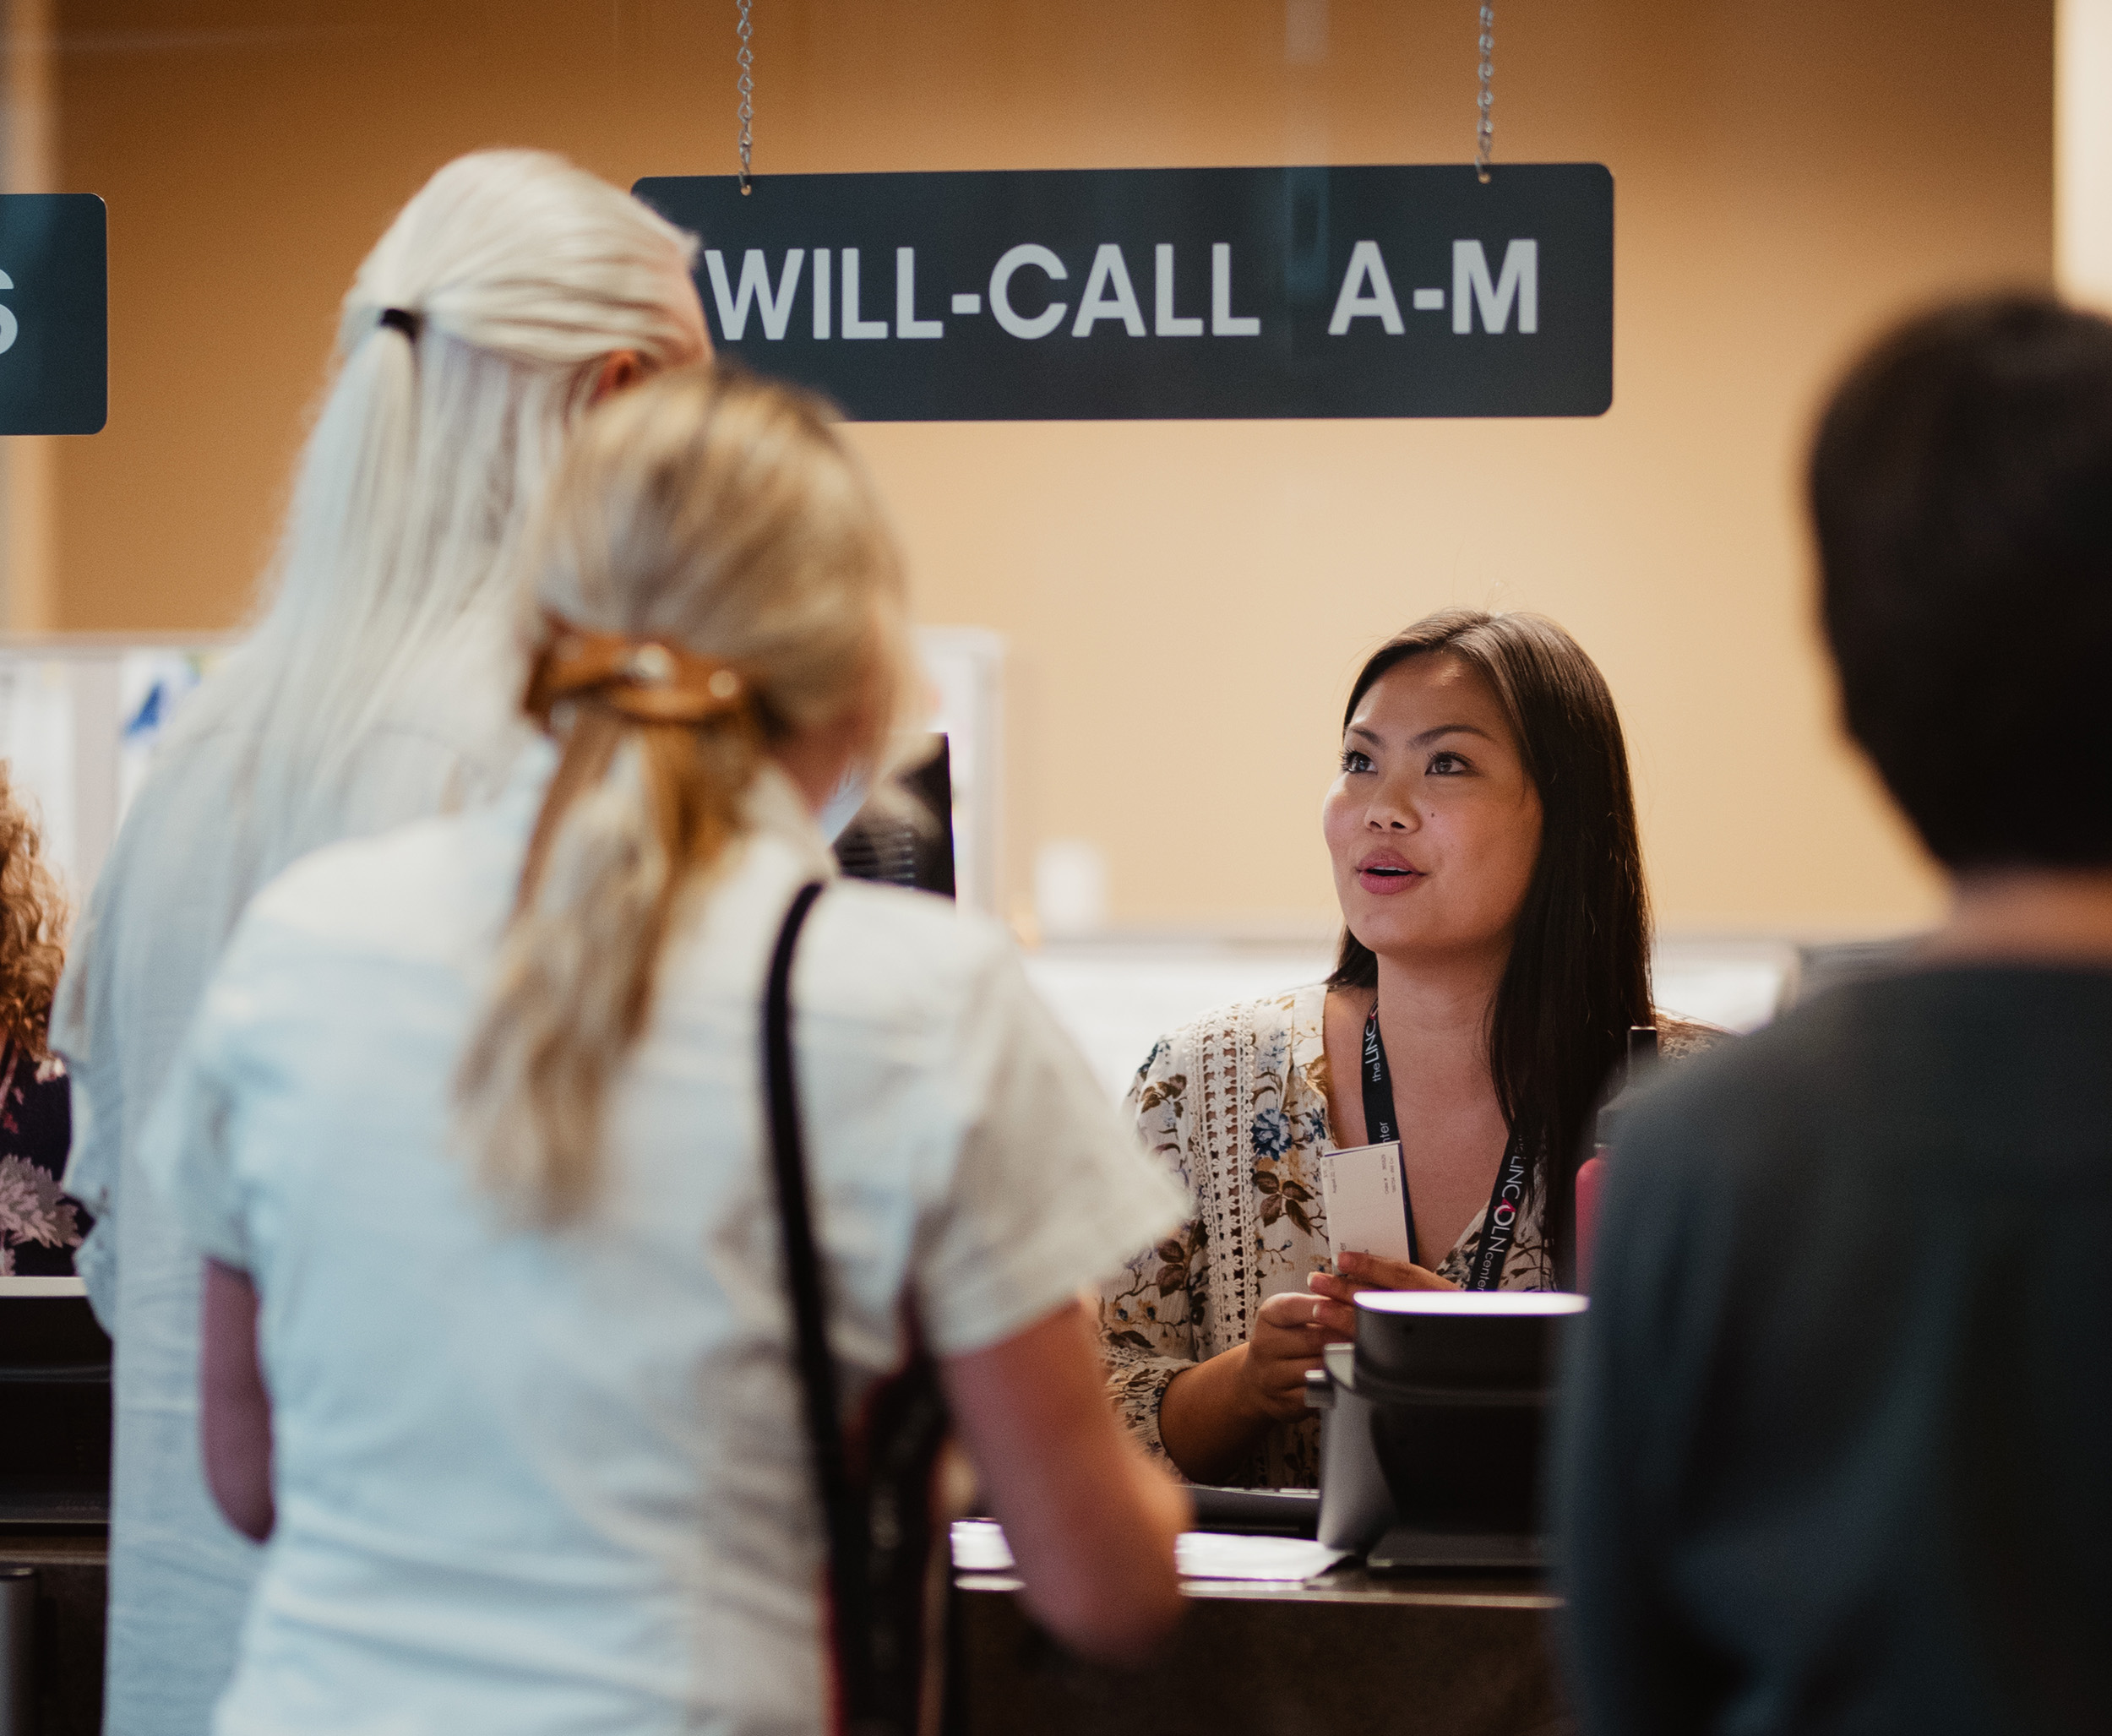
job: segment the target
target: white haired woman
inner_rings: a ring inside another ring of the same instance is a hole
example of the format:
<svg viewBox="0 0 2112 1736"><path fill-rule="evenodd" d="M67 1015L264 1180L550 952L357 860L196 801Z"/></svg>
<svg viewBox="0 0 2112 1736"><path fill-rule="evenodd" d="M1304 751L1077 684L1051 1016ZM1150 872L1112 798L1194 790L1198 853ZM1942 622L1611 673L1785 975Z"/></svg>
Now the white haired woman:
<svg viewBox="0 0 2112 1736"><path fill-rule="evenodd" d="M705 354L709 344L689 269L694 243L634 199L552 155L488 151L449 164L411 200L362 265L342 306L333 378L303 452L258 628L180 716L102 873L59 994L51 1038L73 1072L77 1135L65 1184L98 1217L78 1263L117 1349L106 1728L138 1736L200 1731L230 1672L256 1552L226 1525L204 1488L197 1446L197 1260L135 1173L138 1133L231 928L258 885L307 850L494 794L523 739L514 706L520 672L512 614L522 535L552 466L589 403L640 374Z"/></svg>
<svg viewBox="0 0 2112 1736"><path fill-rule="evenodd" d="M1124 1434L1105 1400L1083 1289L1180 1220L1183 1205L1032 993L1001 928L921 894L838 881L814 818L847 773L869 771L914 677L899 566L868 484L814 400L734 370L688 369L645 384L596 412L557 482L537 572L541 639L528 707L549 732L496 806L315 853L258 897L230 944L149 1134L147 1156L207 1254L204 1395L208 1475L230 1516L270 1547L220 1733L823 1729L832 1702L863 1728L847 1645L832 1684L825 1635L849 1627L844 1590L871 1581L830 1554L814 1467L861 1418L854 1461L890 1463L874 1441L894 1372L919 1344L1042 1619L1086 1651L1135 1658L1178 1613L1172 1549L1186 1499ZM822 1309L809 1346L787 1277L798 1264L772 1178L787 1139L802 1145ZM887 1619L920 1603L921 1557ZM768 1092L765 1032L787 1034Z"/></svg>

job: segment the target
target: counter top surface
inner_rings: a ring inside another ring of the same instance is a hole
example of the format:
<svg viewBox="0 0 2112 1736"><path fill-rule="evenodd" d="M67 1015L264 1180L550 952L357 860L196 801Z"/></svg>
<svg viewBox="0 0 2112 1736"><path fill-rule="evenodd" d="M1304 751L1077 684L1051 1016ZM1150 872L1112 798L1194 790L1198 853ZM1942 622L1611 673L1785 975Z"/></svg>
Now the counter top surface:
<svg viewBox="0 0 2112 1736"><path fill-rule="evenodd" d="M107 1559L107 1535L100 1532L72 1532L37 1530L11 1532L0 1529L0 1564L39 1566L103 1567Z"/></svg>
<svg viewBox="0 0 2112 1736"><path fill-rule="evenodd" d="M1539 1577L1486 1575L1378 1575L1347 1565L1305 1582L1213 1580L1184 1580L1183 1595L1196 1599L1244 1599L1304 1604L1342 1603L1545 1612L1560 1608L1562 1600ZM1023 1582L1010 1575L956 1573L955 1584L964 1592L1018 1592Z"/></svg>

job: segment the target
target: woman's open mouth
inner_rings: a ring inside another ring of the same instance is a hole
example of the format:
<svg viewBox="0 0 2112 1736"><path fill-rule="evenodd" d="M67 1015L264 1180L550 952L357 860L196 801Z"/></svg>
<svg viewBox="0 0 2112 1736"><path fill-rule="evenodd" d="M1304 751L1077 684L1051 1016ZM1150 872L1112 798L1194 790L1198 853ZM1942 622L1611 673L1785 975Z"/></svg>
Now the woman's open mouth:
<svg viewBox="0 0 2112 1736"><path fill-rule="evenodd" d="M1422 872L1398 860L1380 857L1358 865L1356 874L1359 884L1366 891L1380 895L1394 894L1406 890L1426 877Z"/></svg>

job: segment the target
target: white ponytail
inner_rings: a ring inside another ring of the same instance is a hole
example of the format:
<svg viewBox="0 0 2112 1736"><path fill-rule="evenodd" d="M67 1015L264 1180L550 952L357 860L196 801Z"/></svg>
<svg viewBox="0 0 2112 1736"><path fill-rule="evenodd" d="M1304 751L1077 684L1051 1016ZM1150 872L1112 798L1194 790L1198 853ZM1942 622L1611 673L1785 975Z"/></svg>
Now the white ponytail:
<svg viewBox="0 0 2112 1736"><path fill-rule="evenodd" d="M689 360L707 343L689 269L694 242L633 199L548 154L509 151L477 153L447 165L407 204L362 264L342 307L335 374L303 451L256 633L179 718L177 742L237 725L255 745L248 792L263 854L260 875L346 830L349 775L372 732L428 658L451 645L488 662L490 735L502 739L517 691L514 584L531 511L609 355L634 351L649 368Z"/></svg>

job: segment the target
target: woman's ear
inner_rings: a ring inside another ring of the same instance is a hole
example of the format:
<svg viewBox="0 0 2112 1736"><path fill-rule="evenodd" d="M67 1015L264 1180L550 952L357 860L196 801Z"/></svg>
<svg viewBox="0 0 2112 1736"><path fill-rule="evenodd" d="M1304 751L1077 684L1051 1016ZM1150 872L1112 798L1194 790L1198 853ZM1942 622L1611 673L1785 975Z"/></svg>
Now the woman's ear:
<svg viewBox="0 0 2112 1736"><path fill-rule="evenodd" d="M605 398L633 384L645 376L645 364L637 351L622 349L609 355L601 365L589 398L590 405L598 404Z"/></svg>
<svg viewBox="0 0 2112 1736"><path fill-rule="evenodd" d="M816 815L822 813L854 767L872 758L875 745L876 723L874 708L863 700L847 706L830 721L798 731L776 744L771 751L782 768L791 775Z"/></svg>

